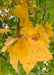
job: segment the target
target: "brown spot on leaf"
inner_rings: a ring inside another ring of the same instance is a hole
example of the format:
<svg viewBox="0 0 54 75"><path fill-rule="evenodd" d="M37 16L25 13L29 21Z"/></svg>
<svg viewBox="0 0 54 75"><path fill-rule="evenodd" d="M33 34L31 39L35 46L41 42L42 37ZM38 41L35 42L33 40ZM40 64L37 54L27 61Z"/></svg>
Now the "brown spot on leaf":
<svg viewBox="0 0 54 75"><path fill-rule="evenodd" d="M31 39L37 41L39 39L35 38L33 38Z"/></svg>
<svg viewBox="0 0 54 75"><path fill-rule="evenodd" d="M30 63L27 64L30 65Z"/></svg>

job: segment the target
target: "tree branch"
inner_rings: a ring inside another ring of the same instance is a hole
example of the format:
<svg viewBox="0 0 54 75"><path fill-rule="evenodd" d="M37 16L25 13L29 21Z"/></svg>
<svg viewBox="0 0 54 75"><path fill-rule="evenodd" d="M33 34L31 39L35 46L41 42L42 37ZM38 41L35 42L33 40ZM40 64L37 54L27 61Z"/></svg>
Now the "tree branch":
<svg viewBox="0 0 54 75"><path fill-rule="evenodd" d="M1 57L7 61L7 57L6 59L1 53L0 56ZM0 27L3 28L1 20L0 21ZM5 33L3 34L6 39L7 37Z"/></svg>
<svg viewBox="0 0 54 75"><path fill-rule="evenodd" d="M5 60L7 61L7 58L5 57L1 54L0 53L0 57L1 57Z"/></svg>
<svg viewBox="0 0 54 75"><path fill-rule="evenodd" d="M45 16L46 9L46 5L45 3L44 8L43 19L41 20L44 20Z"/></svg>
<svg viewBox="0 0 54 75"><path fill-rule="evenodd" d="M15 1L13 0L12 0L15 5L17 5Z"/></svg>

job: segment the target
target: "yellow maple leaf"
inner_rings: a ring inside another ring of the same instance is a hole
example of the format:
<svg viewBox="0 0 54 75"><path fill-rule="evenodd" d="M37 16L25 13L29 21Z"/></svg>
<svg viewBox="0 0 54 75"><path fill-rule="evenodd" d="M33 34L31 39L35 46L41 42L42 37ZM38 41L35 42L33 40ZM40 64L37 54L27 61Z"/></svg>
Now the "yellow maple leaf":
<svg viewBox="0 0 54 75"><path fill-rule="evenodd" d="M26 26L21 29L20 33L23 35L25 35L25 34L31 37L36 38L40 38L44 40L45 40L45 42L49 44L50 41L48 36L46 32L44 27L42 27L44 26L40 24L40 26L39 24L36 30L34 27L28 27Z"/></svg>
<svg viewBox="0 0 54 75"><path fill-rule="evenodd" d="M52 32L53 29L52 24L47 24L46 22L44 27L42 24L39 24L37 27L37 28L42 31L44 31L48 34L46 35L51 35L49 36L53 35L53 30Z"/></svg>
<svg viewBox="0 0 54 75"><path fill-rule="evenodd" d="M52 28L53 30L52 24L48 25L47 26L47 22L45 26L44 26L41 24L38 25L37 28L40 35L40 38L45 39L45 42L46 40L49 44L50 40L49 38L53 35L53 33Z"/></svg>
<svg viewBox="0 0 54 75"><path fill-rule="evenodd" d="M21 29L20 33L23 35L24 34L25 36L25 34L31 37L38 38L39 38L39 34L37 30L33 27L28 27L30 28L27 27L25 27Z"/></svg>
<svg viewBox="0 0 54 75"><path fill-rule="evenodd" d="M33 25L31 21L30 22L29 18L27 18L25 19L20 21L20 26L27 27L33 27Z"/></svg>
<svg viewBox="0 0 54 75"><path fill-rule="evenodd" d="M53 30L52 32L53 29L52 24L47 25L45 26L45 30L48 35L53 35Z"/></svg>
<svg viewBox="0 0 54 75"><path fill-rule="evenodd" d="M38 30L43 31L45 31L45 29L42 24L40 24L37 26Z"/></svg>
<svg viewBox="0 0 54 75"><path fill-rule="evenodd" d="M46 32L38 30L39 34L39 36L40 38L45 40L47 44L48 42L48 45L50 41L48 36Z"/></svg>
<svg viewBox="0 0 54 75"><path fill-rule="evenodd" d="M29 27L33 27L33 25L31 21L29 21L29 19L28 8L27 3L24 3L24 1L21 5L17 5L13 12L13 16L14 15L20 19L20 26L24 26L22 27L26 26ZM22 14L21 12L22 10Z"/></svg>
<svg viewBox="0 0 54 75"><path fill-rule="evenodd" d="M5 52L11 45L12 47L12 44L16 42L18 39L17 37L16 39L10 36L6 39L5 45L2 49L1 52Z"/></svg>
<svg viewBox="0 0 54 75"><path fill-rule="evenodd" d="M23 2L21 5L16 6L16 7L13 12L13 16L14 14L16 17L20 18L20 20L28 18L29 14L28 16L28 8L27 4Z"/></svg>
<svg viewBox="0 0 54 75"><path fill-rule="evenodd" d="M13 45L15 46L10 45L8 48L8 49L10 56L10 62L13 66L15 69L16 71L17 69L18 61L20 61L23 65L24 70L28 73L29 73L31 69L35 66L36 62L41 61L43 61L53 59L52 55L51 54L48 49L48 44L45 43L43 39L39 38L39 39L28 37L24 37L26 38L20 37L22 38L18 39L18 42Z"/></svg>
<svg viewBox="0 0 54 75"><path fill-rule="evenodd" d="M0 33L5 33L11 31L8 29L0 29Z"/></svg>
<svg viewBox="0 0 54 75"><path fill-rule="evenodd" d="M10 41L14 41L14 38L10 36L6 39L5 45L9 44L10 42L13 43Z"/></svg>

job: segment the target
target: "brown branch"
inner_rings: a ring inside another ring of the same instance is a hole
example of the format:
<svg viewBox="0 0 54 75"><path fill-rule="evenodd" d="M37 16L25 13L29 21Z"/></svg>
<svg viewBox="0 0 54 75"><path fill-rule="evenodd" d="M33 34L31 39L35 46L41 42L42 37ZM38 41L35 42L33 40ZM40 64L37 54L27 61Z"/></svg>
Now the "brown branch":
<svg viewBox="0 0 54 75"><path fill-rule="evenodd" d="M15 5L17 5L15 1L13 0L12 0Z"/></svg>
<svg viewBox="0 0 54 75"><path fill-rule="evenodd" d="M7 61L7 58L1 54L0 53L0 57L1 57ZM1 20L0 21L0 27L3 28ZM5 33L3 34L5 38L7 38L6 34Z"/></svg>
<svg viewBox="0 0 54 75"><path fill-rule="evenodd" d="M46 5L45 3L44 8L43 19L42 20L46 19L45 18L46 9Z"/></svg>
<svg viewBox="0 0 54 75"><path fill-rule="evenodd" d="M0 27L3 28L1 20L0 21Z"/></svg>
<svg viewBox="0 0 54 75"><path fill-rule="evenodd" d="M0 53L0 57L1 57L5 60L7 61L7 58L1 54Z"/></svg>

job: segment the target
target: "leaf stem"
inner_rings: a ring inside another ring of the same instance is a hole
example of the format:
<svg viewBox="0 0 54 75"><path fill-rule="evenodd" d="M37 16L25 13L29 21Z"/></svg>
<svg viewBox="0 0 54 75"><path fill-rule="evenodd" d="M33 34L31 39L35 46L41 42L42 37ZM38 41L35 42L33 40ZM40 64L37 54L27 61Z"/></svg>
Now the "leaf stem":
<svg viewBox="0 0 54 75"><path fill-rule="evenodd" d="M18 37L19 39L20 35L20 26L18 21L15 29L15 33L16 37Z"/></svg>
<svg viewBox="0 0 54 75"><path fill-rule="evenodd" d="M34 28L36 26L37 14L37 9L35 7L33 15L34 21Z"/></svg>

